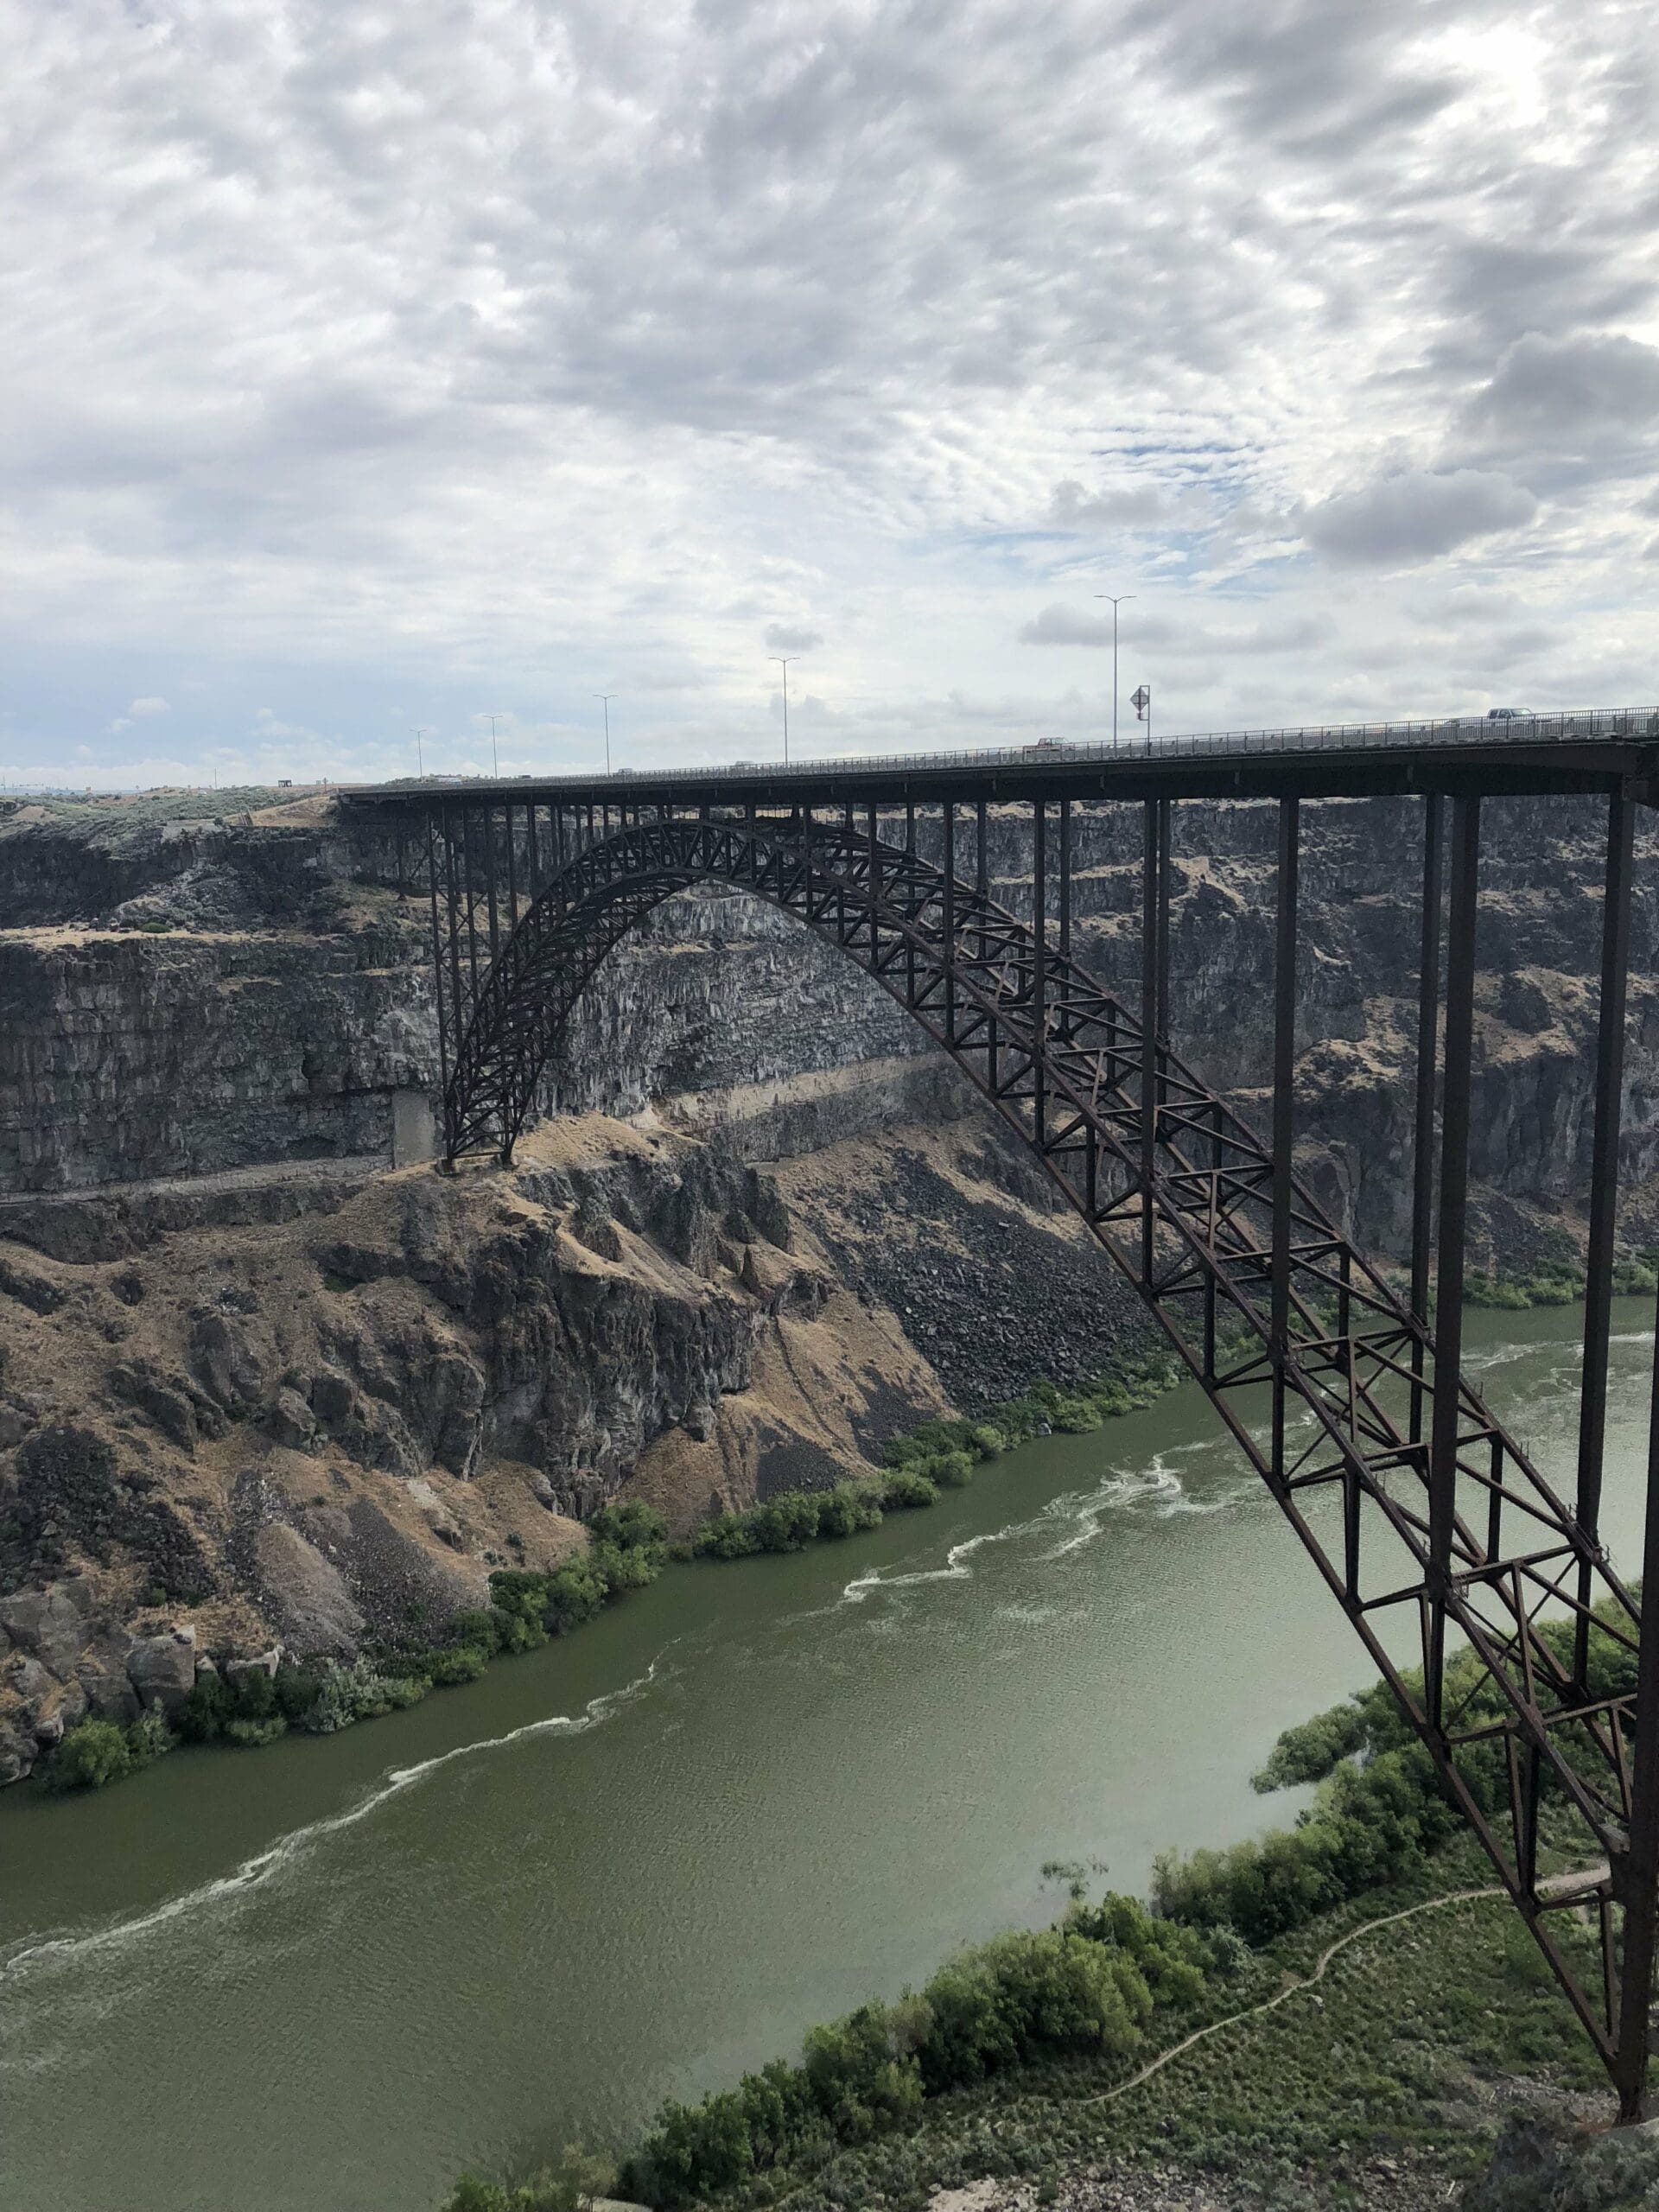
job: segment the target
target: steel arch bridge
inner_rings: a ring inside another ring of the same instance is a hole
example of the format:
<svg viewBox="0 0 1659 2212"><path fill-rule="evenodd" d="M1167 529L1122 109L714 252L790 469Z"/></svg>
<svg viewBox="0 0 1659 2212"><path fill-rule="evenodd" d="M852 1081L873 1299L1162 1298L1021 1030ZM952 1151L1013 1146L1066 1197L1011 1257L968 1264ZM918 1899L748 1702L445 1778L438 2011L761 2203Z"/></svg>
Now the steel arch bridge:
<svg viewBox="0 0 1659 2212"><path fill-rule="evenodd" d="M1351 1243L1292 1169L1300 790L1279 796L1272 1127L1259 1135L1168 1045L1171 796L1144 793L1141 1004L1126 1006L1071 957L1071 796L1032 798L1032 918L1022 919L988 895L985 797L940 796L937 860L918 849L915 798L905 796L903 843L885 837L875 798L822 815L807 797L646 798L570 810L550 796L544 836L535 804L470 793L423 806L444 1067L446 1158L486 1148L509 1160L569 1014L607 955L651 909L694 884L715 881L758 896L836 944L907 1010L1027 1143L1159 1321L1319 1568L1532 1931L1612 2078L1625 2119L1644 2110L1659 1891L1659 1630L1611 1567L1599 1529L1633 826L1658 766L1652 747L1567 787L1607 794L1607 862L1583 1405L1577 1495L1562 1497L1464 1376L1461 1342L1481 782L1463 773L1426 798L1414 1234L1410 1293L1402 1295ZM1618 1656L1617 1689L1591 1684L1592 1618ZM1545 1807L1576 1872L1548 1878L1540 1866ZM1659 1590L1659 1513L1651 1468L1644 1573ZM1589 1918L1599 1962L1586 1973L1562 1916ZM1389 1656L1402 1615L1421 1662L1421 1682ZM1570 1651L1540 1631L1545 1609L1574 1623ZM1444 1070L1436 1067L1445 908ZM1448 1668L1448 1639L1467 1644L1473 1667Z"/></svg>

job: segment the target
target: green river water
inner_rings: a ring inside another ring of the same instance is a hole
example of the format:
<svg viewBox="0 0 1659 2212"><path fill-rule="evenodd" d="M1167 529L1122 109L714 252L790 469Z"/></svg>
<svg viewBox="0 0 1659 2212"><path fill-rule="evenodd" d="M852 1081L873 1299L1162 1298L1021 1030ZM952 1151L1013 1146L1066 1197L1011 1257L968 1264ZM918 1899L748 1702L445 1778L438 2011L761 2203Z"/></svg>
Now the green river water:
<svg viewBox="0 0 1659 2212"><path fill-rule="evenodd" d="M94 1799L0 1798L0 2202L10 2212L431 2212L458 2170L586 2141L625 2144L667 2094L690 2095L795 2046L805 2025L924 1976L956 1945L1058 1910L1046 1859L1101 1858L1117 1887L1141 1888L1158 1849L1227 1840L1288 1819L1300 1798L1258 1799L1248 1780L1281 1729L1367 1679L1363 1654L1292 1535L1191 1386L1090 1437L1045 1439L980 1471L969 1490L858 1537L785 1558L678 1569L580 1633L416 1708L327 1739L291 1738L259 1753L185 1751ZM1573 1465L1577 1312L1471 1316L1471 1357L1483 1386L1564 1484ZM1637 1540L1651 1351L1651 1306L1630 1300L1617 1310L1607 1483L1607 1535L1624 1562Z"/></svg>

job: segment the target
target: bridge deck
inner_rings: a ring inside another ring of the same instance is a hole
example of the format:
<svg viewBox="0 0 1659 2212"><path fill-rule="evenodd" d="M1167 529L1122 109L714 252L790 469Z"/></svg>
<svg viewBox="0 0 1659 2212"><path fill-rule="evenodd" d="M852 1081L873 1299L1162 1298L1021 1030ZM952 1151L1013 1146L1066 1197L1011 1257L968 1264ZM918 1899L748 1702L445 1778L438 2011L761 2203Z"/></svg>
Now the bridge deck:
<svg viewBox="0 0 1659 2212"><path fill-rule="evenodd" d="M690 805L879 803L973 798L1116 799L1355 796L1428 792L1484 795L1606 792L1621 788L1644 804L1659 804L1659 709L1591 709L1507 722L1443 720L1160 737L1150 748L1127 735L1118 744L1039 745L794 763L620 769L611 774L473 779L437 778L340 788L340 798L350 810L404 811L440 803Z"/></svg>

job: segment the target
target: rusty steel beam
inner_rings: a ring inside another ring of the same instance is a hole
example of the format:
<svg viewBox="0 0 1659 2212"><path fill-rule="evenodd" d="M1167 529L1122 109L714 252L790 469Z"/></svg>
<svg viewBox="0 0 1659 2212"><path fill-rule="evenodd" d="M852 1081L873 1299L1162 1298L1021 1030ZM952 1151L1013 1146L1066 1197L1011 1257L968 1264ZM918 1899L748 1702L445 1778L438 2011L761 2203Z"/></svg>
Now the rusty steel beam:
<svg viewBox="0 0 1659 2212"><path fill-rule="evenodd" d="M1411 1262L1411 1310L1426 1331L1428 1323L1434 1178L1434 1137L1443 860L1443 803L1432 793L1424 801L1424 858L1421 900L1416 1065L1415 1068ZM1422 1438L1424 1339L1414 1338L1410 1432L1414 1443Z"/></svg>
<svg viewBox="0 0 1659 2212"><path fill-rule="evenodd" d="M1444 1087L1440 1157L1436 1306L1433 1337L1433 1414L1429 1474L1430 1567L1425 1672L1427 1707L1432 1725L1442 1722L1447 1586L1452 1567L1459 1437L1462 1327L1465 1280L1480 812L1478 798L1459 797L1452 805Z"/></svg>
<svg viewBox="0 0 1659 2212"><path fill-rule="evenodd" d="M1621 792L1610 800L1606 838L1600 981L1577 1481L1577 1511L1580 1526L1592 1540L1599 1537L1605 1427L1612 1273L1614 1262L1630 911L1630 885L1635 809L1630 799ZM1581 1615L1577 1630L1576 1670L1581 1680L1585 1670L1589 1620Z"/></svg>
<svg viewBox="0 0 1659 2212"><path fill-rule="evenodd" d="M1294 1164L1296 981L1300 855L1300 801L1289 797L1279 801L1278 823L1272 1101L1271 1254L1269 1353L1274 1363L1272 1449L1274 1478L1281 1485L1288 1477L1285 1459L1286 1388L1284 1366L1290 1344L1292 1212ZM1167 851L1166 832L1160 841L1160 853Z"/></svg>

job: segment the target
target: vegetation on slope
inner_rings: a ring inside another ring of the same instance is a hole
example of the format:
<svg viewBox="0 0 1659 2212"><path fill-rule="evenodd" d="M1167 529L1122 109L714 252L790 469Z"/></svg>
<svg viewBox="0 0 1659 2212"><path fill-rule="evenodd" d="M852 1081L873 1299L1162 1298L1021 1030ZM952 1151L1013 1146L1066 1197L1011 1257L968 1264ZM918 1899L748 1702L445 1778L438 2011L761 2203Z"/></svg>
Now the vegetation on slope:
<svg viewBox="0 0 1659 2212"><path fill-rule="evenodd" d="M1049 2086L1055 2069L1085 2069L1097 2101L1165 2045L1274 1996L1287 1966L1307 1971L1309 1936L1327 1950L1385 1890L1391 1916L1440 1891L1484 1888L1484 1873L1422 1747L1381 1683L1281 1736L1256 1781L1262 1790L1313 1783L1317 1796L1293 1827L1230 1847L1159 1859L1151 1907L1112 1892L1091 1904L1075 1888L1071 1909L1052 1929L1001 1936L946 1962L924 1987L810 2031L798 2063L776 2062L693 2105L671 2102L620 2176L624 2194L674 2209L713 2199L770 2203L782 2193L845 2207L874 2197L913 2202L923 2174L938 2180L936 2113L948 2109L977 2147L971 2171L1054 2171L1055 2125L984 2134L973 2114L1001 2113L1008 2099L1074 2104L1077 2087ZM1366 2056L1382 2024L1368 2012L1364 2034L1344 2032L1334 2071L1314 2037L1262 2104L1232 2102L1230 2062L1213 2056L1210 2116L1186 2115L1178 2132L1200 2164L1255 2154L1280 2177L1338 2143L1406 2141L1457 2168L1459 2129L1413 2116L1424 2072L1396 2051L1391 2072ZM1402 1999L1389 2037L1453 2032L1465 2063L1541 2067L1576 2089L1599 2082L1593 2060L1523 1927L1509 1917L1483 1917L1471 1898L1481 1942L1458 1948L1465 1980L1444 1984L1445 1942L1419 1961L1437 1966L1433 2013ZM1592 1637L1591 1680L1604 1691L1627 1687L1628 1654L1600 1632ZM513 2212L514 2198L473 2177L448 2212ZM1466 1652L1452 1662L1452 1691L1475 1711L1489 1698ZM1504 1785L1500 1747L1476 1785L1495 1804ZM1567 1942L1589 1950L1588 1935L1564 1923ZM1529 2001L1498 2006L1494 1986Z"/></svg>

